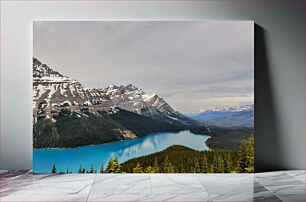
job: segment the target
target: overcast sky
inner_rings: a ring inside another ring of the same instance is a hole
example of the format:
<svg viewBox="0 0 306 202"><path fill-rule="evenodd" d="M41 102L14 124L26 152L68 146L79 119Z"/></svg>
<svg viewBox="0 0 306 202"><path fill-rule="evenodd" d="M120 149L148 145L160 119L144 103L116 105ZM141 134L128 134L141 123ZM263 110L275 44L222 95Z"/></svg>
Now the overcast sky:
<svg viewBox="0 0 306 202"><path fill-rule="evenodd" d="M126 85L131 83L149 93L155 93L162 97L176 110L186 113L195 112L215 106L230 105L237 105L253 103L254 97L254 66L253 62L254 54L254 35L253 22L241 21L209 21L187 22L103 22L99 21L93 22L45 22L34 22L34 56L55 70L80 82L87 87L105 87L111 84Z"/></svg>

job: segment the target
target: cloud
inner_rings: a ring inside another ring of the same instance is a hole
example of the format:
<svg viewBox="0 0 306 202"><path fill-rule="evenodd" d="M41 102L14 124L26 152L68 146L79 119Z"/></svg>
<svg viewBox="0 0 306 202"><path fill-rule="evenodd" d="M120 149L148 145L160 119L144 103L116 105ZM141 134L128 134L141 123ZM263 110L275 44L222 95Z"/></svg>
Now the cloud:
<svg viewBox="0 0 306 202"><path fill-rule="evenodd" d="M88 22L84 21L62 22L36 21L34 25L34 55L50 66L64 74L78 80L88 87L104 87L111 84L127 84L132 83L148 92L154 92L164 97L176 110L186 112L197 111L211 105L212 99L218 99L219 105L223 102L227 104L237 104L246 102L247 95L249 102L253 102L254 70L253 23L245 21L205 21L183 22L116 22L94 21Z"/></svg>

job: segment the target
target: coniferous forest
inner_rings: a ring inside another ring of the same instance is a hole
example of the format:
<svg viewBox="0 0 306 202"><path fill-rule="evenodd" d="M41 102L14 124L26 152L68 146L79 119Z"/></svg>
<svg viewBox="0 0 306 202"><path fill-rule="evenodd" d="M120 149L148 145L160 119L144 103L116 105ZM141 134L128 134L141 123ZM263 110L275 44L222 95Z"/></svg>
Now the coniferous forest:
<svg viewBox="0 0 306 202"><path fill-rule="evenodd" d="M252 136L247 141L243 141L240 146L238 151L228 150L199 151L178 145L172 146L163 151L146 156L129 160L121 165L121 171L129 173L227 173L231 172L244 173L250 173L254 172L254 137Z"/></svg>
<svg viewBox="0 0 306 202"><path fill-rule="evenodd" d="M254 173L254 137L252 136L247 140L243 140L238 150L235 151L231 150L223 150L201 151L194 150L180 145L174 145L166 149L166 150L149 155L129 160L121 164L120 163L117 156L110 158L106 167L102 164L100 168L95 168L92 166L86 170L81 164L78 173L152 173L234 173L232 172L241 173ZM55 163L51 169L51 173L57 173ZM68 169L66 172L60 171L59 174L70 173Z"/></svg>

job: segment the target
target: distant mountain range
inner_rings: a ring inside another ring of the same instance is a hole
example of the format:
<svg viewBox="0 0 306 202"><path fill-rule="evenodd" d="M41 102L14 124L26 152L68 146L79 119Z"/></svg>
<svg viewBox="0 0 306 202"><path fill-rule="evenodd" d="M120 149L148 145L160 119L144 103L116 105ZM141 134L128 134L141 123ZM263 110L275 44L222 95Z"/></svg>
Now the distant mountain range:
<svg viewBox="0 0 306 202"><path fill-rule="evenodd" d="M194 114L189 115L189 117L199 121L201 121L209 125L224 126L228 127L235 126L241 126L254 127L254 107L253 103L248 105L234 106L221 107L217 107L212 109L201 111L200 113Z"/></svg>
<svg viewBox="0 0 306 202"><path fill-rule="evenodd" d="M51 69L48 65L44 64L37 59L33 57L33 109L34 127L33 131L34 135L34 148L65 147L73 147L92 144L98 144L127 139L140 137L152 132L167 131L179 131L190 127L191 126L201 125L200 122L194 120L176 111L162 98L155 94L147 94L142 90L130 84L126 86L120 85L111 85L105 88L86 88L79 82Z"/></svg>

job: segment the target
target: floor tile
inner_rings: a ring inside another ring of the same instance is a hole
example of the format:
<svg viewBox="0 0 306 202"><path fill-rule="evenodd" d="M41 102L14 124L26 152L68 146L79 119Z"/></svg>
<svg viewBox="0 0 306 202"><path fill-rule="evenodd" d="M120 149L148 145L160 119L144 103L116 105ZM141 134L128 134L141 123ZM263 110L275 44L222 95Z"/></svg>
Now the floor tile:
<svg viewBox="0 0 306 202"><path fill-rule="evenodd" d="M11 194L12 194L17 191L28 187L38 180L46 178L50 176L51 175L33 175L32 173L26 172L8 172L10 173L5 173L0 179L1 187L0 192L0 196L5 196Z"/></svg>
<svg viewBox="0 0 306 202"><path fill-rule="evenodd" d="M302 182L305 183L306 179L305 171L296 170L294 171L290 171L286 172L287 174L293 177L293 178Z"/></svg>
<svg viewBox="0 0 306 202"><path fill-rule="evenodd" d="M4 171L0 172L1 187L0 192L1 201L18 201L22 202L27 201L58 201L62 202L69 201L105 201L175 201L241 201L252 201L299 202L305 201L305 171L293 170L251 174L107 174L103 175L97 174L76 174L54 175L49 174L41 175L34 175L28 171Z"/></svg>
<svg viewBox="0 0 306 202"><path fill-rule="evenodd" d="M44 202L57 202L55 201L62 202L86 202L88 195L66 195L68 194L62 195L58 195L54 194L50 195L37 195L33 194L27 195L20 195L12 194L12 195L1 197L1 202Z"/></svg>
<svg viewBox="0 0 306 202"><path fill-rule="evenodd" d="M260 202L258 201L267 202L281 202L281 200L274 195L273 194L263 195L255 195L257 194L251 195L234 195L228 194L226 195L222 194L220 195L210 195L210 196L214 202L220 202L224 201L233 202Z"/></svg>
<svg viewBox="0 0 306 202"><path fill-rule="evenodd" d="M16 188L14 180L8 183L8 190L2 195L9 195L7 194L18 195L53 195L51 194L58 195L73 194L77 195L88 194L93 183L95 176L94 174L67 174L63 175L33 175L29 177L22 180L22 184Z"/></svg>
<svg viewBox="0 0 306 202"><path fill-rule="evenodd" d="M284 172L282 173L272 174L268 175L264 175L256 176L255 178L260 184L264 186L270 191L276 194L305 194L306 191L304 183L296 179Z"/></svg>
<svg viewBox="0 0 306 202"><path fill-rule="evenodd" d="M273 194L254 194L253 199L254 202L282 202L278 197Z"/></svg>
<svg viewBox="0 0 306 202"><path fill-rule="evenodd" d="M305 195L306 193L302 194L277 194L276 196L281 200L284 202L305 202L305 198L306 200Z"/></svg>
<svg viewBox="0 0 306 202"><path fill-rule="evenodd" d="M269 201L270 202L282 202L279 198L272 194L260 195L255 194L253 195L239 195L227 194L224 194L220 195L210 195L210 196L214 202L216 201L220 201L220 202L224 201L239 202L239 201L244 202L261 202L259 201L265 202Z"/></svg>
<svg viewBox="0 0 306 202"><path fill-rule="evenodd" d="M289 175L288 174L289 172L293 172L291 171L285 170L287 171L279 171L267 172L255 173L254 175L255 179L263 179L267 178L272 179L289 179L293 178ZM294 171L293 173L295 173Z"/></svg>
<svg viewBox="0 0 306 202"><path fill-rule="evenodd" d="M253 194L257 194L258 195L262 194L263 195L272 194L272 192L270 191L265 187L258 182L254 180L253 181Z"/></svg>
<svg viewBox="0 0 306 202"><path fill-rule="evenodd" d="M253 176L254 175L242 174L200 174L202 175L197 175L197 177L209 195L229 194L238 195L252 195L254 191Z"/></svg>
<svg viewBox="0 0 306 202"><path fill-rule="evenodd" d="M214 195L211 194L209 195L210 197L213 201L214 202L220 201L220 202L224 201L235 202L233 201L237 202L241 201L242 202L251 201L249 202L253 201L253 195L236 195L224 194Z"/></svg>
<svg viewBox="0 0 306 202"><path fill-rule="evenodd" d="M212 201L207 194L183 194L181 195L157 195L154 197L144 201L148 201L155 202L158 201L164 201L181 202L212 202Z"/></svg>
<svg viewBox="0 0 306 202"><path fill-rule="evenodd" d="M151 190L150 175L148 174L97 174L95 181L93 185L90 193L93 195L102 195L106 194L110 195L127 194L151 194Z"/></svg>
<svg viewBox="0 0 306 202"><path fill-rule="evenodd" d="M189 194L187 195L198 194L207 195L207 193L203 186L200 183L195 174L166 174L168 175L162 174L151 174L152 194L161 194L172 195Z"/></svg>
<svg viewBox="0 0 306 202"><path fill-rule="evenodd" d="M160 201L165 202L165 201L180 202L189 202L187 201L194 202L212 202L212 200L208 198L208 196L204 194L204 195L199 194L193 195L165 195L167 194L161 195L156 195L152 194L148 195L136 194L130 194L126 195L98 195L100 196L94 195L90 195L88 201L89 202L103 202L105 201L110 202L114 201L115 202L124 202L137 201L141 202L143 201L152 202L156 202Z"/></svg>
<svg viewBox="0 0 306 202"><path fill-rule="evenodd" d="M10 180L17 179L19 177L25 176L29 176L29 175L33 176L33 173L27 170L19 170L15 171L9 171L1 172L0 176L2 177L0 178L1 180L10 179Z"/></svg>

